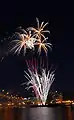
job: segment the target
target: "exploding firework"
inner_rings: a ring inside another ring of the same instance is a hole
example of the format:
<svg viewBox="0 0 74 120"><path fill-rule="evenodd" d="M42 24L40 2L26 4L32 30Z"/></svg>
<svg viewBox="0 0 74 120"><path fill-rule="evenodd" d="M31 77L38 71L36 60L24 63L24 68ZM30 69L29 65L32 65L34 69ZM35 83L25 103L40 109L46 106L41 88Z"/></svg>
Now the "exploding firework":
<svg viewBox="0 0 74 120"><path fill-rule="evenodd" d="M33 37L41 39L39 38L43 37L45 40L45 35L43 34L48 32L49 33L51 32L47 30L44 30L45 26L49 23L48 22L44 24L44 22L42 22L40 26L38 18L36 18L37 24L37 29L32 27L27 28L27 30L30 30L34 32L34 33Z"/></svg>
<svg viewBox="0 0 74 120"><path fill-rule="evenodd" d="M51 49L49 50L52 50L51 46L53 45L51 43L47 43L46 41L48 38L43 39L45 40L41 40L39 39L35 44L37 47L38 45L38 53L40 54L41 53L41 49L43 49L47 56L47 51L48 51L47 47Z"/></svg>
<svg viewBox="0 0 74 120"><path fill-rule="evenodd" d="M47 99L48 93L53 82L55 78L54 75L55 77L55 70L53 71L51 71L51 69L48 71L47 72L45 68L43 68L39 71L41 72L39 72L36 66L38 64L34 64L34 65L29 62L29 65L27 62L28 66L28 72L24 71L25 75L25 77L28 81L26 84L27 86L27 90L31 88L33 88L34 91L37 98L40 99L41 99L43 105L44 104L45 104ZM24 83L22 83L24 84L26 83Z"/></svg>
<svg viewBox="0 0 74 120"><path fill-rule="evenodd" d="M34 43L36 40L36 39L32 37L31 32L30 30L28 34L24 29L25 33L24 34L16 33L18 35L19 39L18 40L14 40L10 42L13 43L15 43L15 46L10 50L13 51L14 51L14 53L20 54L20 52L22 49L23 47L24 51L24 56L26 52L26 48L30 49L34 49Z"/></svg>
<svg viewBox="0 0 74 120"><path fill-rule="evenodd" d="M20 54L20 53L23 48L24 52L24 56L26 52L26 49L30 49L35 50L35 46L39 47L38 48L38 52L40 55L41 51L41 47L43 49L46 54L47 54L47 51L49 47L51 50L52 44L51 43L47 43L47 41L45 40L49 39L45 37L44 33L49 32L47 33L51 33L47 30L44 30L45 26L49 23L44 24L44 22L41 23L41 25L39 25L39 21L38 18L36 18L37 22L37 27L39 28L36 29L32 27L30 27L25 30L21 28L20 28L22 32L22 33L17 32L14 34L17 34L18 38L18 39L13 40L9 43L14 43L14 45L10 51L10 52L13 51L14 53L15 55L15 53Z"/></svg>

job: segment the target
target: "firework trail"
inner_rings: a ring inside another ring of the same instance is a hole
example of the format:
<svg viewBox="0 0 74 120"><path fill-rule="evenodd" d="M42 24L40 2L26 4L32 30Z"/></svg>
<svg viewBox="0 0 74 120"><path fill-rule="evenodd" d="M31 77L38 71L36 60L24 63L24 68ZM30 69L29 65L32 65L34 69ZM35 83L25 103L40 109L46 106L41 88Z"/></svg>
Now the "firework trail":
<svg viewBox="0 0 74 120"><path fill-rule="evenodd" d="M46 71L46 68L42 68L40 71L40 73L38 70L36 66L37 64L35 60L33 61L35 62L27 62L28 68L28 72L24 71L25 75L24 74L25 78L29 81L27 83L23 83L23 85L26 84L27 86L27 88L25 89L30 90L28 89L33 88L34 91L37 98L40 99L41 99L43 105L44 104L45 104L47 99L48 93L53 82L55 78L54 75L55 77L55 71L56 70L52 71L52 67L50 70Z"/></svg>
<svg viewBox="0 0 74 120"><path fill-rule="evenodd" d="M41 25L39 25L39 21L37 17L36 19L37 23L37 29L32 27L29 27L25 30L20 27L21 33L19 32L15 32L15 35L19 36L18 37L18 39L13 40L9 43L11 44L14 43L14 45L10 51L10 52L14 52L14 54L20 54L20 53L23 48L24 52L24 56L26 52L26 49L30 49L35 50L35 46L37 46L39 55L41 52L41 50L42 48L47 55L47 52L49 47L51 51L52 47L52 44L51 43L47 43L47 39L49 39L45 37L45 33L50 33L50 31L46 30L44 30L44 29L48 23L43 24L45 23L43 22L42 21Z"/></svg>

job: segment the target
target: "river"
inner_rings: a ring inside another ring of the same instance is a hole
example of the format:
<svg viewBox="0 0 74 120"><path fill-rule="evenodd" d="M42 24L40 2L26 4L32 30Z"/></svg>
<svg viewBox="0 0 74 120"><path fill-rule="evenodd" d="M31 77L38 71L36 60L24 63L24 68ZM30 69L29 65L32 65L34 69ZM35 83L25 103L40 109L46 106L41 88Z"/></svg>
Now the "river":
<svg viewBox="0 0 74 120"><path fill-rule="evenodd" d="M30 108L0 108L0 120L74 120L74 108L72 108L69 106L67 107L44 107Z"/></svg>

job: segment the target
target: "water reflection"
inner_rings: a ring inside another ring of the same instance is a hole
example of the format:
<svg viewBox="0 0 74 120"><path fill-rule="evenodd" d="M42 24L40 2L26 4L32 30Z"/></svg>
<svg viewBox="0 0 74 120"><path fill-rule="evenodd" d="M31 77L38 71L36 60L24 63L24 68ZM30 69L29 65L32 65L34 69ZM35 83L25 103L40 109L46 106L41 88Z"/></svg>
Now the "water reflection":
<svg viewBox="0 0 74 120"><path fill-rule="evenodd" d="M9 109L4 109L4 117L3 115L4 119L5 120L11 120L9 119L14 120L14 118L13 111Z"/></svg>
<svg viewBox="0 0 74 120"><path fill-rule="evenodd" d="M45 107L39 107L35 108L26 108L12 109L8 108L4 109L0 108L0 120L74 120L74 110L70 107L63 108L59 107L52 108L50 107L51 108Z"/></svg>
<svg viewBox="0 0 74 120"><path fill-rule="evenodd" d="M49 109L46 107L41 107L43 108L39 107L41 108L34 108L30 109L30 114L29 114L31 119L29 120L48 120L49 117L51 119L49 120L54 120L55 117L54 110L53 108L49 108Z"/></svg>
<svg viewBox="0 0 74 120"><path fill-rule="evenodd" d="M69 105L66 109L66 114L67 120L73 120L72 117L73 112L70 106Z"/></svg>

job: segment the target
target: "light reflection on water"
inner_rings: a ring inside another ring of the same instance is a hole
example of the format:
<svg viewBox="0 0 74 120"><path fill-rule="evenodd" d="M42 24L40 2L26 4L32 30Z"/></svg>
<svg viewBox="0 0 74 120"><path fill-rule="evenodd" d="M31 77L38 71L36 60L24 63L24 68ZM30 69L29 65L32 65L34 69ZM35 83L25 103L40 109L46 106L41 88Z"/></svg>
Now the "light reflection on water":
<svg viewBox="0 0 74 120"><path fill-rule="evenodd" d="M16 108L17 109L13 108L15 109L11 108L4 108L6 109L0 108L0 120L74 120L74 110L70 107L63 107L65 108L57 107L52 107L54 108L50 107L39 107L35 108L18 108L20 109Z"/></svg>

